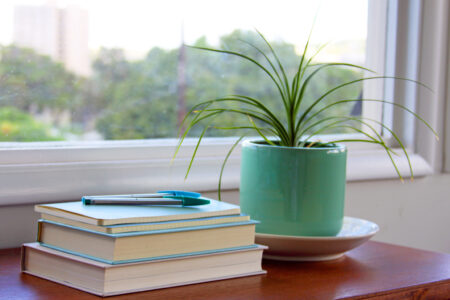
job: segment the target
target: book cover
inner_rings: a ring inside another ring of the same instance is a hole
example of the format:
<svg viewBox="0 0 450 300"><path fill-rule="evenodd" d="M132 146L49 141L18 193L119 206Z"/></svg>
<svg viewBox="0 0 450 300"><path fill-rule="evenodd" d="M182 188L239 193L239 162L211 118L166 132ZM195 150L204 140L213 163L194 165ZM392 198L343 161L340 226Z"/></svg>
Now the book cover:
<svg viewBox="0 0 450 300"><path fill-rule="evenodd" d="M250 221L219 224L158 230L110 234L72 226L47 220L39 220L37 241L49 247L70 253L113 264L133 261L145 258L166 256L239 247L249 246L254 244L255 233L254 228L257 221Z"/></svg>
<svg viewBox="0 0 450 300"><path fill-rule="evenodd" d="M138 231L142 231L157 230L199 226L249 221L250 217L244 214L223 216L199 218L193 219L157 222L139 223L134 223L110 225L95 225L51 215L43 213L40 218L47 220L72 226L100 232L113 234L116 233L120 233Z"/></svg>
<svg viewBox="0 0 450 300"><path fill-rule="evenodd" d="M258 245L245 249L233 249L226 251L200 254L118 265L112 265L65 253L44 247L36 243L23 244L22 251L22 272L43 278L100 296L108 296L176 286L266 273L261 267L262 251L268 247Z"/></svg>
<svg viewBox="0 0 450 300"><path fill-rule="evenodd" d="M209 199L211 201L209 205L189 206L162 206L140 205L84 205L81 201L58 203L35 205L35 211L37 212L95 225L110 225L132 223L161 222L165 221L182 220L208 217L232 215L240 214L240 210L239 206L217 200Z"/></svg>

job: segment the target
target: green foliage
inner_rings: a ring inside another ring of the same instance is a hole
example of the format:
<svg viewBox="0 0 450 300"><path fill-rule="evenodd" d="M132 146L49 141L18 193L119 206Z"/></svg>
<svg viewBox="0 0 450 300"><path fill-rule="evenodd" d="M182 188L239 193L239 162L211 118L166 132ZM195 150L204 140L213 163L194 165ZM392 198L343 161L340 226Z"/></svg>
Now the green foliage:
<svg viewBox="0 0 450 300"><path fill-rule="evenodd" d="M173 137L177 135L177 122L176 118L178 97L177 77L179 50L166 50L159 48L153 48L144 59L128 62L120 49L103 49L93 64L94 68L93 81L95 101L101 103L97 106L104 109L98 114L96 127L106 139L127 139L165 137ZM265 75L260 72L250 63L246 63L238 58L201 53L197 50L188 48L186 52L186 89L185 100L188 111L204 100L232 94L247 94L264 101L269 109L277 115L282 115L284 110L276 100L278 96L276 88L270 84ZM220 45L227 48L241 48L262 59L263 55L243 40L261 45L261 41L255 32L238 30L220 38ZM318 95L318 91L331 87L334 79L340 82L358 78L358 73L351 70L340 69L340 70L325 70L322 75L322 80L314 82L309 94ZM289 73L294 74L299 57L296 53L293 45L283 42L275 42L273 48L283 54L283 60ZM237 115L229 114L216 115L215 123L223 127L230 127L248 122ZM221 130L215 126L211 126L204 136L220 136L241 135L246 130ZM351 97L360 93L362 85L355 85L345 90L341 94ZM348 114L355 103L347 103L332 110ZM189 136L199 136L203 129L195 126L188 132ZM203 37L195 42L196 46L211 47ZM225 104L230 109L236 105ZM255 120L256 124L263 126L260 121Z"/></svg>
<svg viewBox="0 0 450 300"><path fill-rule="evenodd" d="M48 125L27 121L18 125L15 121L12 127L19 131L2 137L6 141L37 141L62 140L61 136L54 137L48 133L48 126L66 132L76 126L76 117L81 115L83 107L83 102L86 98L84 93L86 78L81 78L67 71L61 63L53 61L50 57L37 54L33 50L14 46L0 46L0 109L15 107L29 117L37 115L44 115ZM0 118L0 122L5 121Z"/></svg>
<svg viewBox="0 0 450 300"><path fill-rule="evenodd" d="M360 92L352 91L348 94L348 88L360 84L366 80L389 78L385 76L357 77L349 69L372 72L364 67L346 63L313 63L314 54L308 57L309 40L299 58L291 57L285 46L280 52L274 44L269 43L263 35L258 32L259 40L247 33L243 44L251 48L246 48L241 45L233 45L232 51L227 49L232 42L225 38L222 50L201 46L193 46L193 48L223 54L228 58L239 58L241 64L231 66L236 73L244 72L243 68L248 65L259 71L260 76L265 76L266 80L258 78L261 84L247 87L263 90L263 94L257 95L257 92L243 87L241 92L219 98L215 97L197 104L190 110L185 120L187 128L180 139L176 153L190 130L203 122L207 122L198 140L196 150L206 132L210 126L227 130L245 130L251 135L259 135L267 144L291 147L314 147L319 144L312 139L319 134L345 129L361 134L363 137L359 139L343 139L329 142L354 141L378 144L385 149L401 180L401 175L392 157L395 152L384 142L383 138L371 125L372 120L349 116L348 111L337 108L354 101L377 101L395 105L411 113L424 123L436 134L425 121L405 107L384 100L358 99ZM223 115L232 115L240 117L241 121L237 121L230 127L224 126L217 118ZM408 154L398 137L387 126L381 125L396 137L409 163ZM365 132L360 129L360 125L366 125L371 131ZM187 170L187 177L195 156L195 151ZM239 33L233 33L231 38L240 38ZM400 78L393 78L421 84L412 80ZM270 103L265 97L268 93L272 101ZM266 89L269 81L272 90ZM295 64L286 64L293 59ZM271 141L267 136L276 138ZM243 77L243 84L247 83ZM234 149L234 145L229 153Z"/></svg>
<svg viewBox="0 0 450 300"><path fill-rule="evenodd" d="M178 98L181 92L178 87L179 49L170 49L152 48L143 59L131 61L127 59L122 49L101 49L92 64L92 75L86 79L67 71L61 63L53 61L50 57L37 54L33 50L10 46L0 47L0 107L15 107L30 115L48 115L47 122L53 127L63 131L69 130L78 133L96 130L106 139L140 139L178 136ZM258 71L252 64L230 56L206 55L194 49L186 48L186 63L184 67L186 75L185 106L190 110L203 100L233 94L246 94L261 100L276 116L283 116L284 108L277 103L278 92L265 75ZM253 45L260 47L264 44L255 32L237 30L220 38L220 46L227 49L239 49L250 53L259 59L265 58ZM219 136L242 135L246 129L223 130L218 127L227 128L248 123L248 119L235 114L217 114L215 121L217 126L212 126L205 132L205 136ZM319 91L330 86L333 79L341 82L358 77L358 73L350 70L323 70L322 79L313 83L307 93L313 96ZM272 43L275 50L281 54L287 73L294 74L299 57L292 44L278 41ZM330 110L347 114L355 103L345 103ZM361 86L356 85L347 89L347 96L360 93ZM196 46L211 47L204 36L195 42ZM199 136L203 129L195 126L188 132L190 136ZM264 122L254 118L257 127L266 128ZM224 107L231 109L243 105L224 103ZM70 119L61 121L60 117L68 114Z"/></svg>
<svg viewBox="0 0 450 300"><path fill-rule="evenodd" d="M126 61L122 55L118 55L116 50L108 51L104 49L94 63L94 77L98 90L98 94L102 95L102 110L97 121L97 129L103 134L106 139L140 139L175 136L176 132L176 101L177 97L176 82L176 51L167 52L161 49L155 48L150 51L145 59L131 63ZM113 69L120 66L120 73ZM117 74L122 74L120 78Z"/></svg>
<svg viewBox="0 0 450 300"><path fill-rule="evenodd" d="M52 141L63 140L62 137L51 133L51 127L37 121L31 116L13 107L2 107L0 110L0 141L7 142L13 142Z"/></svg>
<svg viewBox="0 0 450 300"><path fill-rule="evenodd" d="M80 103L76 98L79 93L81 83L74 74L67 72L61 63L57 63L51 60L50 57L36 54L33 50L12 46L0 47L0 89L1 93L0 106L13 106L27 112L40 112L46 108L50 108L54 110L75 109Z"/></svg>

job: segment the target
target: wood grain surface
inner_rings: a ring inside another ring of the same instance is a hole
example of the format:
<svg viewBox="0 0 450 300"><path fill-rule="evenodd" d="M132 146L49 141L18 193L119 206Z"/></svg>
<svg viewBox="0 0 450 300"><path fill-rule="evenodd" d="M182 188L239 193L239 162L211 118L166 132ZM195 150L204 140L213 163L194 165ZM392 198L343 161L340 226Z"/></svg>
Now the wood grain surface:
<svg viewBox="0 0 450 300"><path fill-rule="evenodd" d="M337 260L326 262L289 262L263 261L263 268L268 271L267 275L254 276L137 293L106 298L111 300L116 299L238 299L450 299L450 255L420 250L371 241L347 253L347 255ZM57 299L70 300L97 299L99 297L33 276L20 273L20 249L0 249L0 299Z"/></svg>

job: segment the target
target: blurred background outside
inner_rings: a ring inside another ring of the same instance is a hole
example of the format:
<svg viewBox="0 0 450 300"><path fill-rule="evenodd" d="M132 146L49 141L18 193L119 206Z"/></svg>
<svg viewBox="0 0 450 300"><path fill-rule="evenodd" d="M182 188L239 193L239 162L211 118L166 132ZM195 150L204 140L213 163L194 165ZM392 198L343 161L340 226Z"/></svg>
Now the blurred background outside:
<svg viewBox="0 0 450 300"><path fill-rule="evenodd" d="M182 119L187 111L198 102L234 94L242 94L263 100L280 117L284 112L277 91L267 76L251 64L238 58L189 48L184 45L204 46L243 52L262 61L262 55L241 40L249 41L267 50L254 28L260 30L272 44L284 63L289 74L294 74L315 16L319 11L311 42L310 57L322 44L329 43L316 58L316 62L340 61L363 65L365 60L365 48L367 28L367 1L352 0L340 1L322 1L319 8L316 1L231 1L223 2L194 0L190 1L118 1L15 1L5 0L0 3L0 142L122 140L176 137ZM361 75L355 69L341 68L327 68L307 91L307 99L313 100L332 87ZM333 99L356 99L362 95L362 85L352 85L333 93ZM329 111L329 115L344 114L357 116L361 114L361 102L352 102ZM223 126L242 124L247 121L237 116L219 116L215 122ZM237 136L238 132L213 129L208 132L208 136ZM199 135L200 128L190 134Z"/></svg>

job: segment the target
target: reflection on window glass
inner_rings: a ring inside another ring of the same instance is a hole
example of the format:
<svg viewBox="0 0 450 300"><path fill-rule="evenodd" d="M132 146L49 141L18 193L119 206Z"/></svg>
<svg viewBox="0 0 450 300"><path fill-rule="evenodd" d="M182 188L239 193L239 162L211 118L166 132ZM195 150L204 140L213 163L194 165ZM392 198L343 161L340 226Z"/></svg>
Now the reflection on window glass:
<svg viewBox="0 0 450 300"><path fill-rule="evenodd" d="M315 59L317 62L338 61L364 65L367 15L367 2L358 0L346 1L322 1L319 8L316 1L221 1L118 1L16 1L0 2L0 141L38 141L144 139L177 136L180 123L187 111L200 101L236 94L244 94L263 100L275 114L283 115L283 109L278 94L266 75L252 65L238 58L189 48L182 45L194 45L241 51L262 62L262 55L241 40L265 47L254 28L262 32L272 44L286 67L287 74L294 74L316 14L310 56L324 43L329 43ZM324 71L306 92L310 100L338 84L361 76L355 69L341 68L329 68ZM332 94L341 99L357 99L361 94L362 85L355 84ZM361 115L361 102L351 103L339 106L328 114ZM236 125L239 116L218 116L215 122L223 127ZM212 128L206 135L212 136L239 135L237 131L225 131ZM199 131L193 130L191 135L198 135Z"/></svg>

